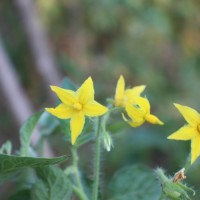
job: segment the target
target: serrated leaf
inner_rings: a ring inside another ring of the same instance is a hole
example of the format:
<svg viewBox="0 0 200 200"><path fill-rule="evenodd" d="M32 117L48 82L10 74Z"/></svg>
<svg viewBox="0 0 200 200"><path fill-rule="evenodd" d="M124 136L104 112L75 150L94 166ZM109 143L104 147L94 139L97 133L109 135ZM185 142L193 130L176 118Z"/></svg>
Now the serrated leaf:
<svg viewBox="0 0 200 200"><path fill-rule="evenodd" d="M0 175L2 175L19 169L27 167L39 167L51 165L60 163L67 160L68 158L67 156L63 156L54 158L43 158L25 157L21 157L12 155L8 155L0 154Z"/></svg>
<svg viewBox="0 0 200 200"><path fill-rule="evenodd" d="M72 193L72 187L66 175L62 170L58 168L53 166L48 166L50 167L44 167L36 168L36 172L39 179L33 187L31 192L32 200L65 200L70 199L70 197Z"/></svg>
<svg viewBox="0 0 200 200"><path fill-rule="evenodd" d="M115 174L110 183L109 190L110 196L110 200L128 200L132 199L137 200L157 200L159 197L161 193L161 189L153 174L152 170L147 167L140 165L136 165L132 166L126 167L120 170Z"/></svg>
<svg viewBox="0 0 200 200"><path fill-rule="evenodd" d="M29 155L28 151L29 153L29 148L31 140L31 137L34 129L42 113L42 111L39 112L33 115L29 118L26 121L23 125L20 130L20 142L21 144L20 155L24 156L28 156Z"/></svg>

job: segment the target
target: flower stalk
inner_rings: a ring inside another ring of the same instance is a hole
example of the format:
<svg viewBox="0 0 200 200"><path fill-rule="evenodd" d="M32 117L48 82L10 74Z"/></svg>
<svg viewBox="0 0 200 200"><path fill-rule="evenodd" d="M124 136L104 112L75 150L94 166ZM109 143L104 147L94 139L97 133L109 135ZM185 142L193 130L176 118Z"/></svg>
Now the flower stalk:
<svg viewBox="0 0 200 200"><path fill-rule="evenodd" d="M97 200L98 198L99 181L100 169L100 161L101 145L101 125L102 119L100 116L97 121L96 136L95 152L95 156L94 171L94 180L92 194L92 200Z"/></svg>
<svg viewBox="0 0 200 200"><path fill-rule="evenodd" d="M73 189L77 195L78 195L81 200L88 200L88 198L86 194L85 193L81 180L79 171L78 166L78 159L77 150L76 146L73 146L71 150L72 152L72 156L73 162L72 160L73 171L77 185L78 186L74 186Z"/></svg>

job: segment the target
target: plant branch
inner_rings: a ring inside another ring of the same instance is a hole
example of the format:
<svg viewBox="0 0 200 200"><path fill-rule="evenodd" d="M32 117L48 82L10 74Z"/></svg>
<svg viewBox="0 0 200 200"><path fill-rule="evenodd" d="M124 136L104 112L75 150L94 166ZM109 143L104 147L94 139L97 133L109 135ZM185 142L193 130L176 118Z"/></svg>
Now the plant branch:
<svg viewBox="0 0 200 200"><path fill-rule="evenodd" d="M81 180L79 171L78 166L78 159L77 148L74 146L73 145L71 152L72 150L72 156L73 160L72 163L73 169L73 173L75 177L77 185L77 187L75 187L75 191L76 193L79 197L80 198L82 199L80 200L88 200L88 198L85 193L84 190Z"/></svg>
<svg viewBox="0 0 200 200"><path fill-rule="evenodd" d="M96 129L97 133L96 138L95 151L95 155L94 172L94 179L92 195L92 200L97 200L98 198L99 181L100 169L100 156L101 148L100 150L101 146L101 134L100 136L101 130L101 117L98 118L97 127L97 131Z"/></svg>

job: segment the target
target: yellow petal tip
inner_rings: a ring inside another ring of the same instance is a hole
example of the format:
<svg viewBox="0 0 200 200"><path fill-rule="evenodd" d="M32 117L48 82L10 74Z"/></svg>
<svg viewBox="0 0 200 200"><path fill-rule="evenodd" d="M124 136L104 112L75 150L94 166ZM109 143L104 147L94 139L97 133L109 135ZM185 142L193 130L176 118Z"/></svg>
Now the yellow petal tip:
<svg viewBox="0 0 200 200"><path fill-rule="evenodd" d="M150 114L149 114L145 116L146 121L148 121L148 122L153 124L164 125L164 123L160 120L159 119L159 118L154 115Z"/></svg>
<svg viewBox="0 0 200 200"><path fill-rule="evenodd" d="M88 81L92 81L93 83L92 77L90 76L85 80Z"/></svg>
<svg viewBox="0 0 200 200"><path fill-rule="evenodd" d="M105 107L104 111L104 115L108 110L108 109L109 108Z"/></svg>
<svg viewBox="0 0 200 200"><path fill-rule="evenodd" d="M71 141L71 144L74 145L76 141Z"/></svg>
<svg viewBox="0 0 200 200"><path fill-rule="evenodd" d="M174 105L177 109L183 105L176 103L174 103L174 104Z"/></svg>
<svg viewBox="0 0 200 200"><path fill-rule="evenodd" d="M122 75L121 74L118 80L120 83L121 81L124 82L124 76Z"/></svg>
<svg viewBox="0 0 200 200"><path fill-rule="evenodd" d="M143 88L143 91L146 87L146 85L140 85L139 87Z"/></svg>
<svg viewBox="0 0 200 200"><path fill-rule="evenodd" d="M75 144L77 139L79 135L73 135L73 134L72 132L71 139L71 144L74 145Z"/></svg>
<svg viewBox="0 0 200 200"><path fill-rule="evenodd" d="M171 135L166 138L168 139L172 139L171 136Z"/></svg>
<svg viewBox="0 0 200 200"><path fill-rule="evenodd" d="M197 158L192 160L191 158L191 163L190 161L191 165L195 163L195 162L198 158L197 156Z"/></svg>
<svg viewBox="0 0 200 200"><path fill-rule="evenodd" d="M45 108L45 112L46 111L51 114L55 116L57 115L54 114L54 110L56 109L52 108Z"/></svg>
<svg viewBox="0 0 200 200"><path fill-rule="evenodd" d="M174 140L180 140L179 136L178 139L175 135L174 137L174 134L172 134L168 136L167 139Z"/></svg>
<svg viewBox="0 0 200 200"><path fill-rule="evenodd" d="M160 121L157 123L160 125L164 125L164 122Z"/></svg>
<svg viewBox="0 0 200 200"><path fill-rule="evenodd" d="M50 85L51 90L54 91L56 90L57 86Z"/></svg>
<svg viewBox="0 0 200 200"><path fill-rule="evenodd" d="M52 108L45 108L45 111L50 112Z"/></svg>

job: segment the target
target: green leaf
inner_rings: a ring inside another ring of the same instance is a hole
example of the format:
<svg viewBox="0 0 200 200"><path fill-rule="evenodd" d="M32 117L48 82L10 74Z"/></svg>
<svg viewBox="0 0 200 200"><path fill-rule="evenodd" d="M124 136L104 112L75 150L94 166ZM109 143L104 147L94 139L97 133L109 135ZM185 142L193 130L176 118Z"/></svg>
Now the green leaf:
<svg viewBox="0 0 200 200"><path fill-rule="evenodd" d="M0 185L4 184L4 183L14 179L15 177L16 179L16 172L11 172L13 173L0 174Z"/></svg>
<svg viewBox="0 0 200 200"><path fill-rule="evenodd" d="M62 82L61 85L61 87L66 89L73 90L75 91L77 88L75 84L69 79L66 77L65 77Z"/></svg>
<svg viewBox="0 0 200 200"><path fill-rule="evenodd" d="M140 165L136 165L132 166L126 167L120 170L115 174L110 183L109 190L110 196L110 200L128 200L132 199L137 200L157 200L159 197L161 193L161 189L157 181L154 176L154 174L150 168Z"/></svg>
<svg viewBox="0 0 200 200"><path fill-rule="evenodd" d="M31 140L31 137L34 129L42 113L42 111L39 112L33 115L29 118L27 120L21 128L20 131L20 138L21 146L20 155L23 156L28 156L29 154L29 148Z"/></svg>
<svg viewBox="0 0 200 200"><path fill-rule="evenodd" d="M55 117L47 112L44 112L40 118L38 123L39 125L39 130L41 135L43 136L47 136L53 133L55 129L59 126L59 120Z"/></svg>
<svg viewBox="0 0 200 200"><path fill-rule="evenodd" d="M0 175L14 171L22 168L29 167L39 167L56 164L67 160L68 158L67 156L63 156L54 158L42 158L26 157L22 157L11 155L13 156L9 155L0 154Z"/></svg>
<svg viewBox="0 0 200 200"><path fill-rule="evenodd" d="M28 189L22 189L24 190L20 190L15 193L11 196L10 196L9 200L30 200L31 199L30 196L30 190Z"/></svg>
<svg viewBox="0 0 200 200"><path fill-rule="evenodd" d="M50 166L48 167L44 167L36 168L36 171L37 175L39 178L38 180L33 187L31 192L32 198L32 200L63 200L70 199L72 192L72 186L69 181L68 178L64 172L60 169L54 166Z"/></svg>

